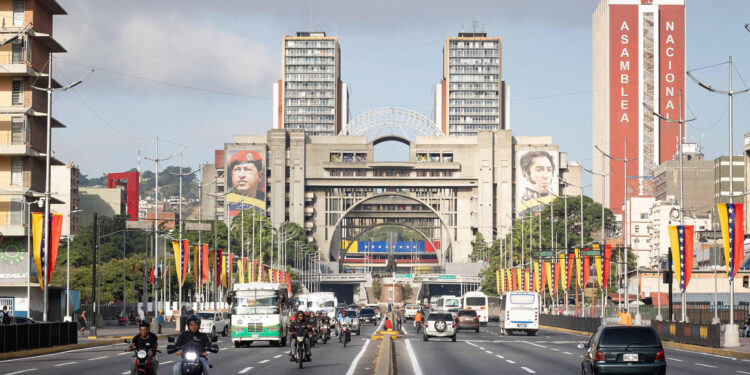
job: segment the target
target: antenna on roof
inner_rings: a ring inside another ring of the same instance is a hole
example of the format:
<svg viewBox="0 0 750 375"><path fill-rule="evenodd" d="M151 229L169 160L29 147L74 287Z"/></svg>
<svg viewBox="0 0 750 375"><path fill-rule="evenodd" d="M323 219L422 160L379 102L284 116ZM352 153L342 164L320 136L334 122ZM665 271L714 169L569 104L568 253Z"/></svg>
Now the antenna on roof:
<svg viewBox="0 0 750 375"><path fill-rule="evenodd" d="M475 33L479 22L478 18L474 17L472 20L472 32Z"/></svg>
<svg viewBox="0 0 750 375"><path fill-rule="evenodd" d="M313 0L310 0L309 19L309 26L308 30L310 31L314 30L312 28L313 8Z"/></svg>

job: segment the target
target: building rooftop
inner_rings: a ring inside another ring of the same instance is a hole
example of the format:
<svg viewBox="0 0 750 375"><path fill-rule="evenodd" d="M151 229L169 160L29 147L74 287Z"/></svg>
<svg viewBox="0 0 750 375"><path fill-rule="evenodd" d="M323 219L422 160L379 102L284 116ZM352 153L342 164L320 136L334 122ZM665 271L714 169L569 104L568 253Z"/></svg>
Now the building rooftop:
<svg viewBox="0 0 750 375"><path fill-rule="evenodd" d="M298 31L296 34L297 37L325 37L326 33L322 31L314 31L316 32L310 31Z"/></svg>
<svg viewBox="0 0 750 375"><path fill-rule="evenodd" d="M487 33L485 32L459 32L458 35L460 37L487 37Z"/></svg>

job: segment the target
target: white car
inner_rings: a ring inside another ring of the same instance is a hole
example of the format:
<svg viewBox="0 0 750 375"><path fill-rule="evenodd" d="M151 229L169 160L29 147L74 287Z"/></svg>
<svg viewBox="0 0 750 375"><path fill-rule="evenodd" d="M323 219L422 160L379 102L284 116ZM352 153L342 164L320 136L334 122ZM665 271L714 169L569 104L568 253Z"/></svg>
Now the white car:
<svg viewBox="0 0 750 375"><path fill-rule="evenodd" d="M224 313L211 311L207 312L197 312L196 314L201 320L201 325L199 329L200 332L208 334L213 337L220 333L224 337L228 336L230 328L228 319L224 318Z"/></svg>
<svg viewBox="0 0 750 375"><path fill-rule="evenodd" d="M417 304L406 304L404 308L404 318L408 320L409 319L414 319L414 318L416 314L420 310L420 306Z"/></svg>
<svg viewBox="0 0 750 375"><path fill-rule="evenodd" d="M456 340L456 324L452 314L448 312L432 312L427 317L426 321L424 322L423 337L423 341L427 341L431 337L450 337L454 343Z"/></svg>

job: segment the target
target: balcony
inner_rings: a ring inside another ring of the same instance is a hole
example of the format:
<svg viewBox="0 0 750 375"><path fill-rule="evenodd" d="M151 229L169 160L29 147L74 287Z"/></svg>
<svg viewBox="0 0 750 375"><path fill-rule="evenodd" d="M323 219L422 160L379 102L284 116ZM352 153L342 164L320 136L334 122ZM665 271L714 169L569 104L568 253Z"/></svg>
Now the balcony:
<svg viewBox="0 0 750 375"><path fill-rule="evenodd" d="M15 199L10 200L12 201L0 202L0 232L5 236L26 236L26 228L24 220L24 206L21 200Z"/></svg>
<svg viewBox="0 0 750 375"><path fill-rule="evenodd" d="M314 213L314 208L311 206L306 206L304 210L305 216L312 216Z"/></svg>
<svg viewBox="0 0 750 375"><path fill-rule="evenodd" d="M304 224L305 229L309 231L313 229L314 227L314 222L312 221L306 221Z"/></svg>

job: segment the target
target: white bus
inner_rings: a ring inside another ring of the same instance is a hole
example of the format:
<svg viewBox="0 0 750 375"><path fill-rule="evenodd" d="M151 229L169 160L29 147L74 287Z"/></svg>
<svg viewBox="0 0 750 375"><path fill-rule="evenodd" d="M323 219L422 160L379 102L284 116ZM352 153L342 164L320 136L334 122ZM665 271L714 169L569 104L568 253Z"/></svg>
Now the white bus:
<svg viewBox="0 0 750 375"><path fill-rule="evenodd" d="M431 310L438 311L447 311L451 309L461 309L461 298L456 296L448 295L443 295L438 297L436 301Z"/></svg>
<svg viewBox="0 0 750 375"><path fill-rule="evenodd" d="M318 292L314 293L299 294L298 298L299 304L298 309L301 310L315 312L319 311L323 312L323 311L327 312L329 317L334 318L335 314L335 309L338 303L334 293L332 292Z"/></svg>
<svg viewBox="0 0 750 375"><path fill-rule="evenodd" d="M231 305L231 337L235 347L239 347L243 344L250 344L254 341L268 341L274 345L285 346L287 334L288 296L286 284L276 283L252 282L234 284L233 290L228 297Z"/></svg>
<svg viewBox="0 0 750 375"><path fill-rule="evenodd" d="M462 298L462 308L468 310L475 310L479 319L480 325L487 325L489 316L489 303L487 295L479 291L466 292Z"/></svg>
<svg viewBox="0 0 750 375"><path fill-rule="evenodd" d="M532 292L523 292L518 291L514 292L507 292L501 297L500 306L500 313L499 322L502 335L509 335L517 331L524 331L530 336L535 336L539 326L540 302L539 294Z"/></svg>

